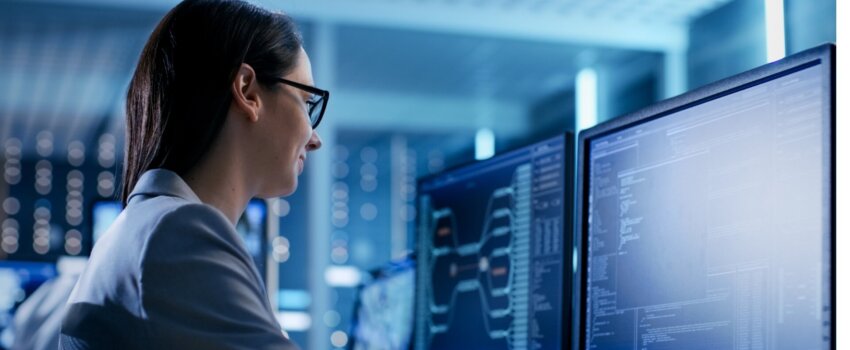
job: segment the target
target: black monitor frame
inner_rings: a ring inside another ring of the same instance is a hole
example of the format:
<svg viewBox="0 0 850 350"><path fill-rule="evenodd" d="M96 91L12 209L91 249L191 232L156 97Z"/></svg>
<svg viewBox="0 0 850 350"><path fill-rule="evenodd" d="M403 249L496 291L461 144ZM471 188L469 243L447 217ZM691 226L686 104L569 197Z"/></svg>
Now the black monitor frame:
<svg viewBox="0 0 850 350"><path fill-rule="evenodd" d="M562 312L561 319L562 348L569 348L572 342L574 329L572 320L574 313L573 293L576 267L575 244L574 219L576 164L576 138L572 132L566 131L538 139L533 142L525 144L502 151L490 158L482 160L475 160L459 164L442 170L436 173L417 178L416 190L417 196L416 206L418 211L419 203L418 199L423 183L442 176L446 173L460 170L464 168L493 160L501 155L520 150L541 142L559 137L563 138L564 146L564 190L563 203L565 211L562 226L563 238L562 242L563 260ZM415 219L416 239L418 245L420 221L418 213ZM415 282L419 284L419 274L424 265L417 263ZM412 347L415 348L418 335L415 323L414 326L414 336L412 340ZM419 298L417 285L414 297L414 305L418 304ZM414 313L414 323L418 317L424 316Z"/></svg>
<svg viewBox="0 0 850 350"><path fill-rule="evenodd" d="M824 44L819 46L705 86L604 123L581 132L578 139L575 230L575 241L580 243L578 260L580 264L574 285L579 286L573 306L577 311L574 315L573 323L576 327L573 331L573 350L583 349L586 340L587 294L587 267L588 227L586 218L588 205L587 195L589 188L589 144L595 139L627 128L672 114L686 109L742 90L779 77L819 64L823 65L823 81L826 101L825 105L830 110L828 130L824 130L823 147L829 154L824 157L829 161L827 173L830 178L828 197L823 204L831 216L827 223L827 229L830 235L831 246L829 251L831 263L830 269L831 279L829 288L831 305L831 348L836 349L836 233L835 228L836 206L835 127L836 123L835 110L835 44Z"/></svg>

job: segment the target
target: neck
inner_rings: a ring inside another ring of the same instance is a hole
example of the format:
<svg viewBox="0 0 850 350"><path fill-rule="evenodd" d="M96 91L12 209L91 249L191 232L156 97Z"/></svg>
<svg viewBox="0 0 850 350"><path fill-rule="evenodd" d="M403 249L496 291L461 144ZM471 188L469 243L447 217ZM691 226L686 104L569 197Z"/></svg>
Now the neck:
<svg viewBox="0 0 850 350"><path fill-rule="evenodd" d="M238 220L253 195L250 186L246 183L246 179L240 159L236 155L226 151L217 152L215 145L204 159L190 171L186 175L184 179L202 202L216 208L226 216L235 227Z"/></svg>

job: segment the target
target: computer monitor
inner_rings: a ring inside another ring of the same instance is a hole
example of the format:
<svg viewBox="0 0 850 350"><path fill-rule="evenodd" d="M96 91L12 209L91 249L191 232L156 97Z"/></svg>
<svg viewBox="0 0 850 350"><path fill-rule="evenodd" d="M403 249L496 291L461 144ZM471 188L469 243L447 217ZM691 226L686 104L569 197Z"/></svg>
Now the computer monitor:
<svg viewBox="0 0 850 350"><path fill-rule="evenodd" d="M117 218L123 209L121 201L113 200L98 200L93 202L91 212L92 224L91 224L94 242L97 242Z"/></svg>
<svg viewBox="0 0 850 350"><path fill-rule="evenodd" d="M407 350L412 348L412 337L414 325L415 264L412 260L404 260L372 272L372 279L359 287L352 325L351 338L349 349L354 350Z"/></svg>
<svg viewBox="0 0 850 350"><path fill-rule="evenodd" d="M560 349L568 339L571 280L572 235L570 230L572 202L573 142L571 135L562 135L421 180L418 184L418 215L416 349Z"/></svg>
<svg viewBox="0 0 850 350"><path fill-rule="evenodd" d="M268 251L268 241L267 237L268 225L268 207L264 199L252 199L248 204L245 211L237 223L236 228L246 247L264 280L268 277L266 266ZM95 243L112 224L117 218L123 209L120 201L110 200L97 200L91 205L92 230Z"/></svg>
<svg viewBox="0 0 850 350"><path fill-rule="evenodd" d="M248 251L251 255L257 268L264 280L268 279L267 266L268 244L267 234L268 228L268 207L266 201L262 199L252 199L248 204L243 214L237 223L236 229L242 238Z"/></svg>
<svg viewBox="0 0 850 350"><path fill-rule="evenodd" d="M581 290L577 349L834 349L835 282L834 45L824 45L707 86L582 132L579 139L578 232L583 236Z"/></svg>
<svg viewBox="0 0 850 350"><path fill-rule="evenodd" d="M15 312L20 304L24 301L38 289L42 284L58 275L56 264L52 262L0 261L0 336L0 348L4 348L11 345L11 339L7 339L6 332L7 328L11 325Z"/></svg>

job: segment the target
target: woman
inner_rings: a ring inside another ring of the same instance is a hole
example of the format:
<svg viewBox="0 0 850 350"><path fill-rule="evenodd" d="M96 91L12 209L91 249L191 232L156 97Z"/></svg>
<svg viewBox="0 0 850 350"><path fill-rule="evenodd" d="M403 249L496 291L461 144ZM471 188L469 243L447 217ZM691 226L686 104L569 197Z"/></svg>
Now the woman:
<svg viewBox="0 0 850 350"><path fill-rule="evenodd" d="M153 32L144 49L129 88L127 102L127 131L123 191L124 211L95 247L88 265L71 295L63 322L60 349L188 349L294 349L279 328L256 268L234 228L250 198L286 196L294 192L308 154L322 146L315 129L323 114L329 93L314 87L310 63L292 19L239 1L193 0L180 3L165 16Z"/></svg>

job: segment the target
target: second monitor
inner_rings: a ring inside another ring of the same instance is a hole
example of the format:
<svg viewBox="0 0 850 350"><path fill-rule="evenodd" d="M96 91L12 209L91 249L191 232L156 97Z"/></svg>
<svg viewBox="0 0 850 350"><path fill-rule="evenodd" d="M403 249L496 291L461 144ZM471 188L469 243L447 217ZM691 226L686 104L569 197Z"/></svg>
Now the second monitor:
<svg viewBox="0 0 850 350"><path fill-rule="evenodd" d="M416 349L556 349L567 343L569 306L571 266L572 246L571 222L573 142L569 135L562 135L476 163L455 169L420 181L418 195L418 259L416 327Z"/></svg>
<svg viewBox="0 0 850 350"><path fill-rule="evenodd" d="M826 45L778 61L582 132L580 139L579 221L583 239L583 259L579 340L576 349L834 349L834 235L834 88L834 47Z"/></svg>

